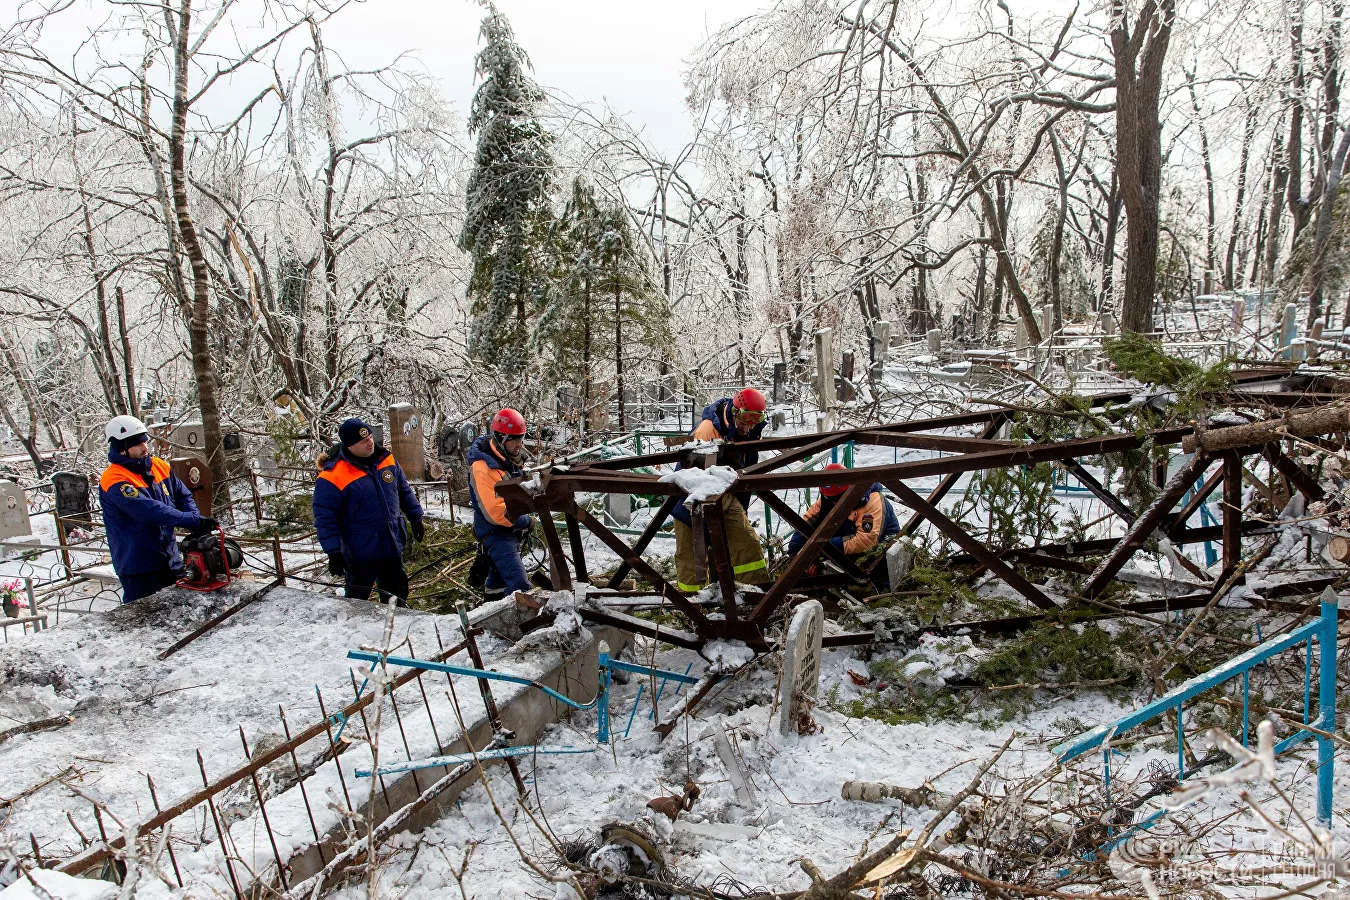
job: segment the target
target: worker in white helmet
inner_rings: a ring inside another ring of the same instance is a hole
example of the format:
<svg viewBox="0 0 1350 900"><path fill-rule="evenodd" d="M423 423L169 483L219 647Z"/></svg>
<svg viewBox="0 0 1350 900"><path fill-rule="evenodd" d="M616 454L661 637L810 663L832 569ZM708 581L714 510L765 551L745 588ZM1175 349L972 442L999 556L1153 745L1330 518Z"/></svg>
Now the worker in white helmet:
<svg viewBox="0 0 1350 900"><path fill-rule="evenodd" d="M184 565L174 533L175 526L195 531L213 530L219 526L215 519L201 516L186 485L172 473L168 462L150 454L149 435L141 420L129 415L119 415L110 420L105 431L109 441L109 464L100 477L101 506L113 565L123 589L123 603L129 603L150 595L171 584L184 575Z"/></svg>

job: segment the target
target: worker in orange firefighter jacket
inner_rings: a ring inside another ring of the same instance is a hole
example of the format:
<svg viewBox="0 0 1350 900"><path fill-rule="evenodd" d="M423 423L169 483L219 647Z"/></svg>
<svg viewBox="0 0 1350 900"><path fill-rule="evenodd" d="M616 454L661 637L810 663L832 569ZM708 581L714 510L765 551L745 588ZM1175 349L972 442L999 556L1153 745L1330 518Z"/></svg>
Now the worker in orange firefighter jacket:
<svg viewBox="0 0 1350 900"><path fill-rule="evenodd" d="M691 439L701 441L722 441L733 445L756 441L762 436L766 423L767 402L763 394L754 388L744 388L732 397L720 399L704 408L702 419L690 434ZM724 494L721 503L729 556L737 582L755 584L767 581L768 577L762 546L745 510L751 496ZM682 497L672 513L675 520L677 586L684 591L701 590L715 575L706 563L702 573L697 571L690 511ZM733 464L738 468L754 464L758 459L758 453L747 448L738 448Z"/></svg>
<svg viewBox="0 0 1350 900"><path fill-rule="evenodd" d="M894 508L884 496L881 483L874 483L866 491L854 509L841 524L829 542L848 556L855 557L872 550L881 542L899 533L900 525ZM820 488L820 496L802 516L812 527L830 513L839 499L848 489L849 485L828 485ZM788 552L790 556L795 555L806 542L808 536L794 531L789 541ZM847 467L838 463L830 463L823 471L843 471Z"/></svg>
<svg viewBox="0 0 1350 900"><path fill-rule="evenodd" d="M391 451L376 444L372 428L359 418L349 418L340 425L338 453L322 459L313 497L314 523L322 550L328 555L330 575L344 577L346 597L365 600L377 586L381 599L396 598L400 605L406 605L409 581L401 559L409 534L404 522L405 515L414 540L420 542L424 538L423 509Z"/></svg>
<svg viewBox="0 0 1350 900"><path fill-rule="evenodd" d="M213 530L218 527L215 519L201 516L187 486L172 473L168 462L150 454L149 435L141 420L129 415L119 415L110 420L105 430L109 441L109 464L100 477L100 499L113 566L123 589L123 603L131 603L172 584L184 575L184 563L173 531L177 526L196 532Z"/></svg>
<svg viewBox="0 0 1350 900"><path fill-rule="evenodd" d="M520 545L533 527L530 515L523 515L513 520L507 516L505 501L494 491L498 482L521 475L526 423L524 418L516 409L504 408L497 413L490 424L489 433L477 439L467 452L466 459L470 466L470 496L474 511L474 533L479 542L479 550L471 572L470 584L477 586L481 583L486 599L496 599L517 591L528 591L531 587L521 556Z"/></svg>

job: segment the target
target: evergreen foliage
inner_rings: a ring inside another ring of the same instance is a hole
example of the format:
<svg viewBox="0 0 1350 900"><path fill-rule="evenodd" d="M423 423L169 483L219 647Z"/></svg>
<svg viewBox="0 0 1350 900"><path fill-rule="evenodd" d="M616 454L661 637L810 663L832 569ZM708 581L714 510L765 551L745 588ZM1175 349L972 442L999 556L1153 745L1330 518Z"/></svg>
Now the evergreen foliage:
<svg viewBox="0 0 1350 900"><path fill-rule="evenodd" d="M1159 343L1141 335L1130 333L1116 339L1103 341L1103 350L1114 367L1127 376L1142 382L1169 388L1177 393L1173 411L1178 418L1187 419L1203 415L1209 401L1216 395L1233 387L1232 359L1225 359L1209 367L1204 367L1194 361L1167 355Z"/></svg>
<svg viewBox="0 0 1350 900"><path fill-rule="evenodd" d="M473 99L468 122L470 134L478 136L474 164L467 187L465 223L458 244L473 258L468 291L471 301L470 355L476 360L514 374L524 367L530 320L546 302L550 275L547 251L553 218L548 196L553 176L552 137L536 116L546 95L527 73L529 62L504 16L490 5L480 31L485 44L476 59L476 74L483 79Z"/></svg>
<svg viewBox="0 0 1350 900"><path fill-rule="evenodd" d="M647 260L622 206L597 200L593 186L577 177L560 222L554 230L553 251L557 260L556 285L540 315L535 332L535 346L550 353L550 365L557 382L576 384L584 409L590 409L602 396L599 371L613 372L616 391L620 373L638 356L634 349L654 350L667 338L668 309L649 275ZM597 344L607 349L603 355L597 352Z"/></svg>

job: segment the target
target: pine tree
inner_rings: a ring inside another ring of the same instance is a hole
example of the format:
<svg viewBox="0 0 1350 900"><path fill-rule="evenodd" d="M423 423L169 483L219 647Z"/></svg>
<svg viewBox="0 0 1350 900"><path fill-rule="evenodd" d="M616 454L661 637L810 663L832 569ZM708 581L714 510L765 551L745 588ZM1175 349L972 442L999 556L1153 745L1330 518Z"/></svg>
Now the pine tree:
<svg viewBox="0 0 1350 900"><path fill-rule="evenodd" d="M512 374L523 369L530 317L546 303L550 272L546 253L552 221L549 194L553 171L552 138L536 117L545 93L527 74L529 61L505 18L490 4L480 32L484 45L476 60L476 74L483 79L472 101L468 125L478 141L467 193L465 225L458 244L473 258L468 292L471 300L470 356Z"/></svg>
<svg viewBox="0 0 1350 900"><path fill-rule="evenodd" d="M618 405L618 427L621 432L626 429L624 381L628 361L634 358L625 342L652 349L664 344L667 334L668 314L662 294L654 289L642 248L638 243L625 210L618 205L604 208L601 220L602 231L597 249L601 267L600 286L610 304L614 332L615 394Z"/></svg>
<svg viewBox="0 0 1350 900"><path fill-rule="evenodd" d="M662 294L654 286L643 250L622 207L598 201L591 186L578 177L554 237L555 258L559 261L556 291L541 314L535 334L536 347L551 350L553 375L560 381L578 384L584 410L597 403L596 372L605 362L595 352L596 342L612 336L614 384L619 403L619 428L626 427L622 388L634 359L655 358L668 341L668 311Z"/></svg>
<svg viewBox="0 0 1350 900"><path fill-rule="evenodd" d="M534 336L536 349L548 352L548 370L553 382L574 384L579 388L583 425L594 398L595 368L594 346L596 335L609 331L608 306L596 296L603 273L598 251L605 224L592 188L580 177L573 181L571 196L553 233L552 257L558 264L555 280L556 287L539 317Z"/></svg>

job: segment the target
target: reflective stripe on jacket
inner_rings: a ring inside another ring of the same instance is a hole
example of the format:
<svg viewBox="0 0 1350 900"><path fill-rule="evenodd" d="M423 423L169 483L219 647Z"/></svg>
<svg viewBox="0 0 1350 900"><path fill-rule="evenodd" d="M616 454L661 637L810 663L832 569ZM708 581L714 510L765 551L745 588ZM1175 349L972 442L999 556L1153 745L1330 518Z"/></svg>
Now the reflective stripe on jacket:
<svg viewBox="0 0 1350 900"><path fill-rule="evenodd" d="M847 555L858 555L872 549L882 540L898 534L900 527L893 505L883 496L881 483L874 483L868 489L855 508L843 522L830 541ZM839 498L820 496L804 514L803 518L814 526L822 515L828 515ZM807 537L795 532L790 541L790 552L795 553L797 548L804 544Z"/></svg>
<svg viewBox="0 0 1350 900"><path fill-rule="evenodd" d="M120 576L163 572L182 573L183 563L174 533L174 527L193 527L200 523L201 517L189 490L171 471L169 463L157 457L137 461L113 450L109 452L109 464L100 477L100 499L114 570Z"/></svg>
<svg viewBox="0 0 1350 900"><path fill-rule="evenodd" d="M314 488L313 505L315 527L321 547L326 554L342 553L348 563L401 558L407 537L404 515L411 519L422 519L423 511L404 474L389 450L378 446L370 458L364 459L351 455L344 447L335 458L324 463Z"/></svg>

